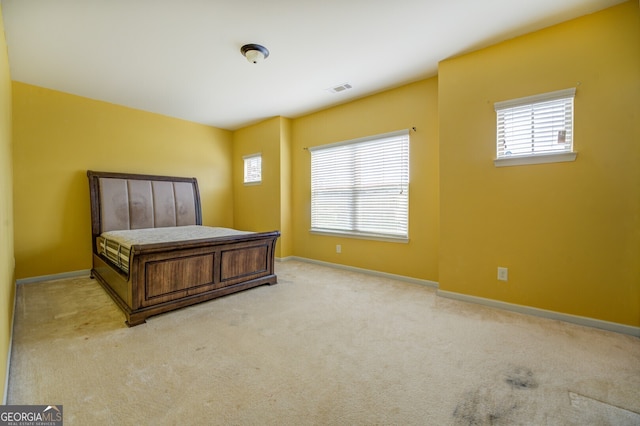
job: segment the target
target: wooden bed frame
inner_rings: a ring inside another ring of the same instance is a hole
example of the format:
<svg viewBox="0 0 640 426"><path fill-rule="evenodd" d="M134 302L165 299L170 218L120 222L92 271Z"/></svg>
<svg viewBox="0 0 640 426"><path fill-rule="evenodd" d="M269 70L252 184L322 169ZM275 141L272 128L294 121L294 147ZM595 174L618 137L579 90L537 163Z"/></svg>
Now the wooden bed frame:
<svg viewBox="0 0 640 426"><path fill-rule="evenodd" d="M197 179L189 178L88 171L91 209L93 260L92 274L126 315L126 323L129 327L145 323L148 317L261 285L278 283L274 268L275 243L280 235L278 231L179 242L138 245L131 246L129 274L125 273L97 250L96 238L104 231L168 226L203 225Z"/></svg>

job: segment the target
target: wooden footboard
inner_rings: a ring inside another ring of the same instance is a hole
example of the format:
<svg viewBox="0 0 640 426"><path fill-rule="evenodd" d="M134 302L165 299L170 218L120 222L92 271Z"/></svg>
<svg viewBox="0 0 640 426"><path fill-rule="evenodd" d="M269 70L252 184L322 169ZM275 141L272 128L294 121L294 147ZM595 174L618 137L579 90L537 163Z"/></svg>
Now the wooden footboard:
<svg viewBox="0 0 640 426"><path fill-rule="evenodd" d="M158 244L133 247L130 273L128 278L102 256L94 254L94 262L93 275L100 283L125 313L127 326L133 326L144 323L148 317L261 285L278 283L274 268L275 245L280 232L273 232L242 235L222 240L203 240L173 244Z"/></svg>

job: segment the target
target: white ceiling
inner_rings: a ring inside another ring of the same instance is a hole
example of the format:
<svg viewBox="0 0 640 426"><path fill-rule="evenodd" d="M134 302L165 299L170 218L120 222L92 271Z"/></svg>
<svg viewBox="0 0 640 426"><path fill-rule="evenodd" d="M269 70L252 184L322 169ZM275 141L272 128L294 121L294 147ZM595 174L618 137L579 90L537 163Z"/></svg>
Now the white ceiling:
<svg viewBox="0 0 640 426"><path fill-rule="evenodd" d="M274 116L294 117L437 74L438 61L624 2L618 0L207 0L1 0L12 80L231 130ZM270 49L270 56L263 63L251 64L240 54L240 47L247 43L260 43ZM344 83L352 84L353 89L335 94L325 90Z"/></svg>

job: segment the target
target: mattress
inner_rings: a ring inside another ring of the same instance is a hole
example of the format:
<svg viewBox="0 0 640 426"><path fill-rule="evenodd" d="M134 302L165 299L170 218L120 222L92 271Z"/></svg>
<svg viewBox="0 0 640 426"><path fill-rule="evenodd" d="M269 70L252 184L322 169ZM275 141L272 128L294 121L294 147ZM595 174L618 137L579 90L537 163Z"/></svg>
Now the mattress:
<svg viewBox="0 0 640 426"><path fill-rule="evenodd" d="M231 228L200 226L198 225L188 225L188 226L149 228L130 230L108 231L97 237L96 244L98 252L106 257L123 271L128 273L129 269L131 246L137 245L174 242L183 241L217 238L240 235L251 234L252 232L236 230Z"/></svg>

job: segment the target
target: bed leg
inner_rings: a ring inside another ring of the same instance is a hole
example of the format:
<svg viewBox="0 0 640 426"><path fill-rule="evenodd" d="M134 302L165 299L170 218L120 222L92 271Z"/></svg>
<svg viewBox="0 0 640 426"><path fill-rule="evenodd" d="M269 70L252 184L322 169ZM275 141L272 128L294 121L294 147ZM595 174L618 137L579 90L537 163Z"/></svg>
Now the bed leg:
<svg viewBox="0 0 640 426"><path fill-rule="evenodd" d="M140 325L146 323L146 318L145 316L141 316L135 315L136 316L127 315L128 319L124 322L129 328Z"/></svg>

